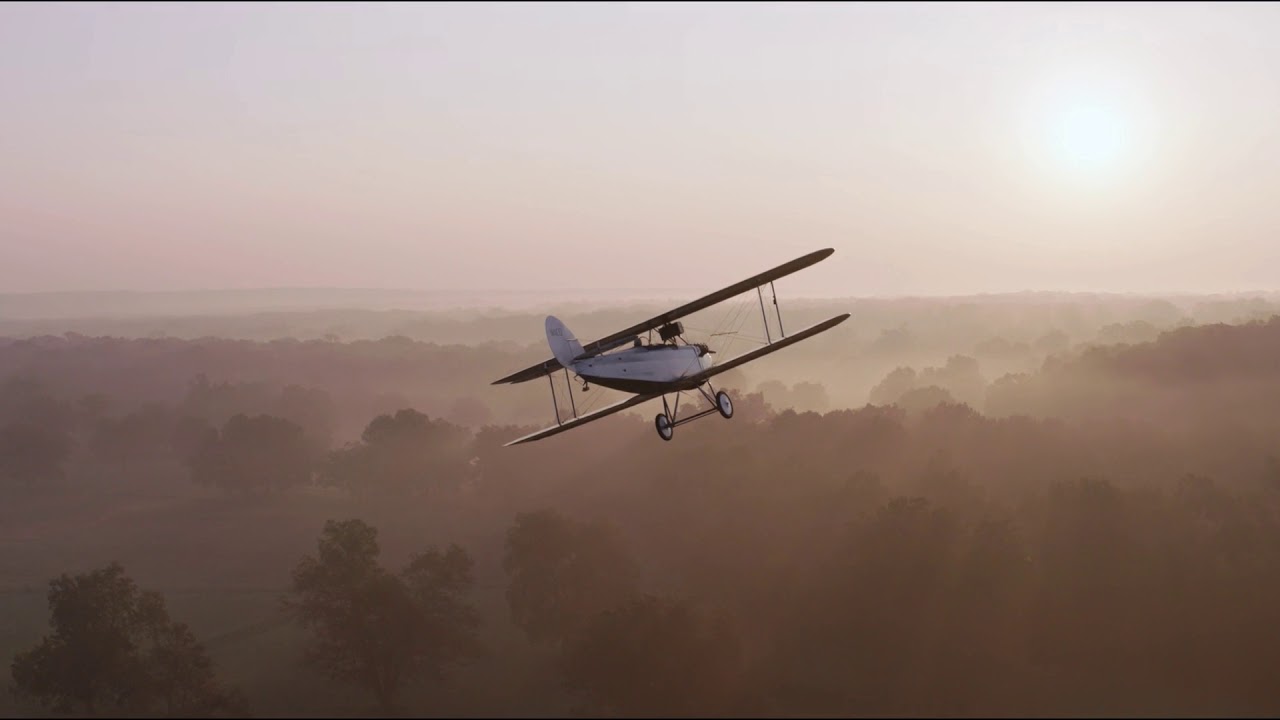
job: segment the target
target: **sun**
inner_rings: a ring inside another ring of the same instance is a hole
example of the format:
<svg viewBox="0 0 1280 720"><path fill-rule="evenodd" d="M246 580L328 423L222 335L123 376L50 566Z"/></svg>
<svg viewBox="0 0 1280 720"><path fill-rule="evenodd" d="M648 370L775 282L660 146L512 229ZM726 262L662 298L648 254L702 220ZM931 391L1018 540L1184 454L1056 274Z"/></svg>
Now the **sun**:
<svg viewBox="0 0 1280 720"><path fill-rule="evenodd" d="M1135 174L1152 160L1154 108L1148 100L1149 90L1141 83L1115 68L1109 75L1100 71L1049 74L1033 85L1020 111L1019 134L1025 156L1045 178L1064 190L1070 187L1083 191L1118 190L1136 180Z"/></svg>
<svg viewBox="0 0 1280 720"><path fill-rule="evenodd" d="M1131 128L1124 114L1115 108L1098 103L1076 101L1056 109L1049 122L1046 139L1055 165L1076 179L1101 180L1113 176L1121 171L1132 147Z"/></svg>

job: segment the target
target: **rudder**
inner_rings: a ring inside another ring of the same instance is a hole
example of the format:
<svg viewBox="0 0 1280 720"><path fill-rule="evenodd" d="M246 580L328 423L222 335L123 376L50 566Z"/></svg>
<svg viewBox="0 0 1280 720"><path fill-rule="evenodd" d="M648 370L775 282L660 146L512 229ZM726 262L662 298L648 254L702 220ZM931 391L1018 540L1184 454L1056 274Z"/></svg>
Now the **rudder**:
<svg viewBox="0 0 1280 720"><path fill-rule="evenodd" d="M573 334L560 320L553 316L547 316L546 321L546 332L548 344L554 356L559 363L566 368L570 367L573 360L583 352L583 347Z"/></svg>

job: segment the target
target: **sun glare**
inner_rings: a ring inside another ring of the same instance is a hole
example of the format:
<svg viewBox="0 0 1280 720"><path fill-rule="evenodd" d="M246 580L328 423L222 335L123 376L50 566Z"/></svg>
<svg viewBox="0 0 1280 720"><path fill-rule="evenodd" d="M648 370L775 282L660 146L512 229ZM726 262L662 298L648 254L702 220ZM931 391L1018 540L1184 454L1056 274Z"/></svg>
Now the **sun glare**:
<svg viewBox="0 0 1280 720"><path fill-rule="evenodd" d="M1050 145L1057 164L1063 169L1082 178L1101 179L1118 171L1130 146L1129 131L1124 116L1112 109L1098 104L1076 103L1061 109L1049 128Z"/></svg>
<svg viewBox="0 0 1280 720"><path fill-rule="evenodd" d="M1161 125L1149 82L1123 63L1086 62L1081 59L1076 67L1049 69L1039 72L1029 85L1019 112L1019 134L1024 155L1047 181L1063 190L1070 186L1087 191L1118 190L1138 179L1135 175L1155 160L1156 132Z"/></svg>

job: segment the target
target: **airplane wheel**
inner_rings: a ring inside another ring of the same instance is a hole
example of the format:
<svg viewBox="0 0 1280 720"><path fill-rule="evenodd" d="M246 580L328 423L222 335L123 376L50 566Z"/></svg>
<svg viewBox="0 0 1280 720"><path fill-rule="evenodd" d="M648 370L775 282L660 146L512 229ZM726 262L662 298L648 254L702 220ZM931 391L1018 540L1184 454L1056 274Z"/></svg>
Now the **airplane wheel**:
<svg viewBox="0 0 1280 720"><path fill-rule="evenodd" d="M722 416L727 419L733 417L733 406L732 401L726 392L722 390L717 392L715 396L717 408Z"/></svg>
<svg viewBox="0 0 1280 720"><path fill-rule="evenodd" d="M664 413L660 413L655 418L655 426L660 437L665 441L669 441L673 438L674 429L671 424L670 421Z"/></svg>

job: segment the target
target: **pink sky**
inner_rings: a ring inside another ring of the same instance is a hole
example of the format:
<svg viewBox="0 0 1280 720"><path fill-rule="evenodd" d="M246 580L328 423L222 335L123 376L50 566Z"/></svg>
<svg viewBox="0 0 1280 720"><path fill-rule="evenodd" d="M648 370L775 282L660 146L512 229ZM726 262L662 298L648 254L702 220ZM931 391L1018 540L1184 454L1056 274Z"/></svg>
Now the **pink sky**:
<svg viewBox="0 0 1280 720"><path fill-rule="evenodd" d="M1280 288L1280 141L1280 9L1273 5L949 4L546 5L38 4L0 4L0 292L282 287L420 288L699 287L748 275L813 249L835 246L837 255L794 282L799 291L845 295L973 293L1023 290L1222 291ZM1102 130L1067 127L1082 109L1101 108Z"/></svg>

